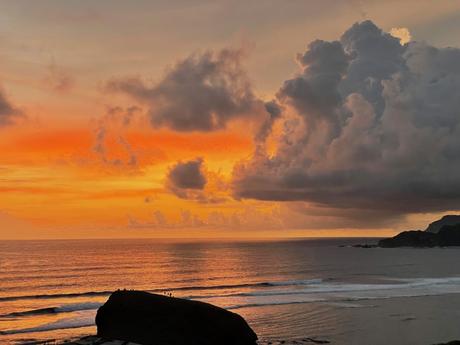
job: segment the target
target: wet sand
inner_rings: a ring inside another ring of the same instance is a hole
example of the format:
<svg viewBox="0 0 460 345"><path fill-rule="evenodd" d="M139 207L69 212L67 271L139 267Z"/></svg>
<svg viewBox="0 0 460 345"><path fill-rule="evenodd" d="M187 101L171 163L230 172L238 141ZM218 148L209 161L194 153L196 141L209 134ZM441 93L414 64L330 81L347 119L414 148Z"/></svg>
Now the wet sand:
<svg viewBox="0 0 460 345"><path fill-rule="evenodd" d="M351 324L350 331L334 336L334 343L343 344L370 345L368 344L379 345L389 344L398 345L411 345L434 344L460 339L460 329L459 325L460 315L460 294L416 297L368 301L362 304L375 307L351 309L343 310L343 317L347 318Z"/></svg>
<svg viewBox="0 0 460 345"><path fill-rule="evenodd" d="M265 315L264 319L253 319L250 315L254 313L240 309L239 313L245 317L258 334L262 344L284 342L288 344L297 344L307 337L318 340L326 340L332 344L349 345L411 345L436 344L446 342L460 338L460 294L450 294L452 295L396 298L353 302L338 305L317 303L279 306L270 308ZM276 316L291 312L295 317L287 325L277 325L279 329L285 329L284 334L274 334L270 332L272 322L279 322L285 318ZM301 337L291 338L289 334L303 334Z"/></svg>

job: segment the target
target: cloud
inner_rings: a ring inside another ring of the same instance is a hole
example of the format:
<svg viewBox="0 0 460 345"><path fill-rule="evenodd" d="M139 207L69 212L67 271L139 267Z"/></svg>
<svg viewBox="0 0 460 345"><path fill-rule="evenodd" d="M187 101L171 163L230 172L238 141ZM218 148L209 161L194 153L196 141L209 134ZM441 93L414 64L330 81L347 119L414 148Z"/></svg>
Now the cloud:
<svg viewBox="0 0 460 345"><path fill-rule="evenodd" d="M57 92L65 93L71 91L75 85L75 78L68 72L62 68L56 65L54 61L47 67L47 72L44 80L47 85L53 90Z"/></svg>
<svg viewBox="0 0 460 345"><path fill-rule="evenodd" d="M390 30L390 34L395 37L400 39L401 44L403 44L403 45L410 42L412 39L411 35L408 29L403 27L395 27L397 28L393 28Z"/></svg>
<svg viewBox="0 0 460 345"><path fill-rule="evenodd" d="M279 104L274 100L264 103L266 111L268 115L265 120L259 128L259 129L255 136L255 140L256 144L264 143L267 138L271 133L274 122L281 116L282 110Z"/></svg>
<svg viewBox="0 0 460 345"><path fill-rule="evenodd" d="M206 178L202 170L203 162L203 158L195 158L197 159L184 162L178 162L169 170L167 178L168 182L172 185L173 188L184 189L203 190L206 184Z"/></svg>
<svg viewBox="0 0 460 345"><path fill-rule="evenodd" d="M0 89L0 127L10 125L14 123L17 118L23 116L23 113L18 109L13 106L8 99L4 91Z"/></svg>
<svg viewBox="0 0 460 345"><path fill-rule="evenodd" d="M113 120L118 121L116 120L121 120L121 125L124 126L129 126L133 120L134 116L142 110L140 107L134 106L130 106L125 108L118 106L108 106L107 109L107 117L109 117Z"/></svg>
<svg viewBox="0 0 460 345"><path fill-rule="evenodd" d="M168 70L163 79L154 85L148 85L138 78L131 78L113 79L107 83L107 90L127 94L135 99L148 105L151 124L155 127L164 127L179 131L211 131L225 128L230 121L240 118L254 118L264 111L263 103L254 96L249 79L241 65L241 59L243 54L241 50L224 49L216 52L209 51L202 54L194 54L176 63Z"/></svg>
<svg viewBox="0 0 460 345"><path fill-rule="evenodd" d="M360 216L373 217L375 221L401 217L407 214L460 209L460 97L460 48L439 48L418 42L412 42L402 45L399 39L383 31L369 20L354 25L337 41L313 41L306 52L297 56L301 71L296 76L284 82L277 94L277 102L286 109L276 120L281 123L282 133L275 138L277 146L275 154L262 156L256 153L253 159L242 162L234 168L233 187L236 198L306 202L315 210L333 210L343 218L359 220Z"/></svg>
<svg viewBox="0 0 460 345"><path fill-rule="evenodd" d="M137 153L125 137L124 138L123 129L130 125L133 118L141 109L135 106L125 108L119 107L108 107L106 114L99 119L97 125L95 132L95 142L92 150L97 154L101 162L107 166L116 167L124 167L135 168L138 164L138 158ZM109 134L115 137L115 141L124 152L124 156L110 157L109 152L109 148L107 144Z"/></svg>
<svg viewBox="0 0 460 345"><path fill-rule="evenodd" d="M236 231L241 230L278 230L285 229L285 225L277 207L273 207L268 209L262 209L252 206L248 206L238 211L231 212L213 211L204 216L192 213L188 210L180 210L179 217L167 217L161 210L155 210L150 218L146 220L141 220L136 218L131 215L128 216L128 227L132 229L168 229L172 230L177 229L210 229L214 230L221 229Z"/></svg>
<svg viewBox="0 0 460 345"><path fill-rule="evenodd" d="M203 158L196 158L195 160L191 160L184 162L178 162L169 169L166 178L166 188L178 197L182 199L185 199L197 201L204 203L208 203L208 199L206 194L204 191L207 181L207 179L203 170Z"/></svg>
<svg viewBox="0 0 460 345"><path fill-rule="evenodd" d="M183 162L179 161L170 168L167 174L165 184L167 189L180 198L194 201L199 203L208 204L215 204L225 202L228 198L228 185L224 182L219 174L213 173L205 170L204 165L204 161L201 157L196 159Z"/></svg>

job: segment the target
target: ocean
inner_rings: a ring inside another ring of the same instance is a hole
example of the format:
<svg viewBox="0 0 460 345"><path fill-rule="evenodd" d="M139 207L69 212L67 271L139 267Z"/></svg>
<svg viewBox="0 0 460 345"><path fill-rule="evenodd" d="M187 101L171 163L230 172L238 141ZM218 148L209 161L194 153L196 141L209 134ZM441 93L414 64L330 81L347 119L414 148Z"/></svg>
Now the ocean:
<svg viewBox="0 0 460 345"><path fill-rule="evenodd" d="M428 344L460 338L459 318L460 282L460 248L414 249L410 248L388 249L373 248L367 249L350 247L356 243L375 243L376 239L337 238L272 241L188 241L143 239L35 241L0 241L0 344L24 344L47 340L60 341L95 333L94 317L98 308L115 289L137 289L209 302L238 313L245 317L263 343L294 343L307 338L338 344Z"/></svg>

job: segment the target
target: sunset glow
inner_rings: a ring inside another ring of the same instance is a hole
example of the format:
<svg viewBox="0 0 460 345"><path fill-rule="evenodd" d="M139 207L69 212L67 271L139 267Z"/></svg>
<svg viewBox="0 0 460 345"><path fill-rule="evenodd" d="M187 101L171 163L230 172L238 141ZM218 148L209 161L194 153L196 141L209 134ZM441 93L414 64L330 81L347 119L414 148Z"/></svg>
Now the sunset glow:
<svg viewBox="0 0 460 345"><path fill-rule="evenodd" d="M312 42L335 42L348 30L370 30L389 42L385 51L414 47L413 42L425 42L413 50L421 54L425 43L438 48L460 45L457 34L441 20L460 10L455 0L436 7L435 2L406 1L396 12L382 2L364 1L338 1L326 11L318 2L292 2L280 13L268 3L259 3L260 7L234 5L230 2L163 4L154 8L152 3L142 1L136 6L116 1L85 2L80 6L73 2L39 2L15 1L2 3L0 21L2 49L0 121L0 238L215 237L383 236L392 234L403 228L416 227L444 212L458 209L453 201L434 206L432 198L398 211L394 197L406 206L421 195L411 195L411 186L400 195L382 190L362 192L375 182L371 179L361 186L355 181L344 182L357 169L382 176L390 184L405 183L404 176L411 171L394 172L398 160L419 154L410 142L400 142L401 151L393 152L391 138L402 135L389 126L377 130L388 142L376 142L371 134L365 143L354 140L383 111L370 90L379 77L369 75L367 91L360 86L347 93L333 111L354 114L352 119L345 115L343 122L331 125L314 119L321 111L323 118L330 116L328 103L335 95L327 90L308 105L297 99L295 77L313 84L323 62L331 72L338 60L328 62L322 55L335 54L334 47L327 54ZM429 57L409 61L408 54L399 53L416 76L427 71L427 78L438 73ZM381 76L378 82L383 85L389 113L391 93L397 93L396 77ZM359 72L341 66L337 77L350 83L339 87L352 89ZM203 183L173 180L172 171L176 169L199 178ZM328 140L332 127L341 125L344 135L331 144ZM443 164L439 158L445 148L439 148L430 158L430 164ZM354 47L351 34L341 42L346 52ZM415 139L423 134L412 134L410 121L401 124ZM426 183L428 192L435 185L420 176L420 185ZM365 23L370 17L373 23L351 28L354 23ZM368 162L355 158L357 154L367 155ZM343 203L347 192L353 194L348 204ZM390 75L405 70L392 66ZM442 121L451 125L448 110ZM361 207L376 202L382 208ZM382 145L382 151L372 152L374 145ZM381 155L382 164L373 161L375 155ZM433 104L444 100L433 95ZM420 145L431 145L428 137ZM212 26L218 20L222 25Z"/></svg>

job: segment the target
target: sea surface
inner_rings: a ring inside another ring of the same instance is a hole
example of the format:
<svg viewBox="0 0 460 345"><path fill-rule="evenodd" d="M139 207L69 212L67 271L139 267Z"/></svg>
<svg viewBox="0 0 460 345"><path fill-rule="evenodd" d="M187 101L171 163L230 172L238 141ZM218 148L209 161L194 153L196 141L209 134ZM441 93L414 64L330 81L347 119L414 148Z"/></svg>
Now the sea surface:
<svg viewBox="0 0 460 345"><path fill-rule="evenodd" d="M444 326L441 336L455 336L459 318L457 301L460 291L460 248L412 249L367 249L350 247L355 243L376 243L376 239L338 238L273 241L175 241L148 239L136 240L4 241L0 241L0 344L24 344L36 341L51 340L59 341L95 333L94 319L97 309L115 289L138 289L209 302L243 315L258 334L262 343L275 342L295 343L303 339L326 340L336 344L360 344L359 339L371 339L375 326L385 335L385 324L392 328L401 323L402 344L410 344L410 323L424 322L418 331L436 335L439 321L433 315L442 315Z"/></svg>

